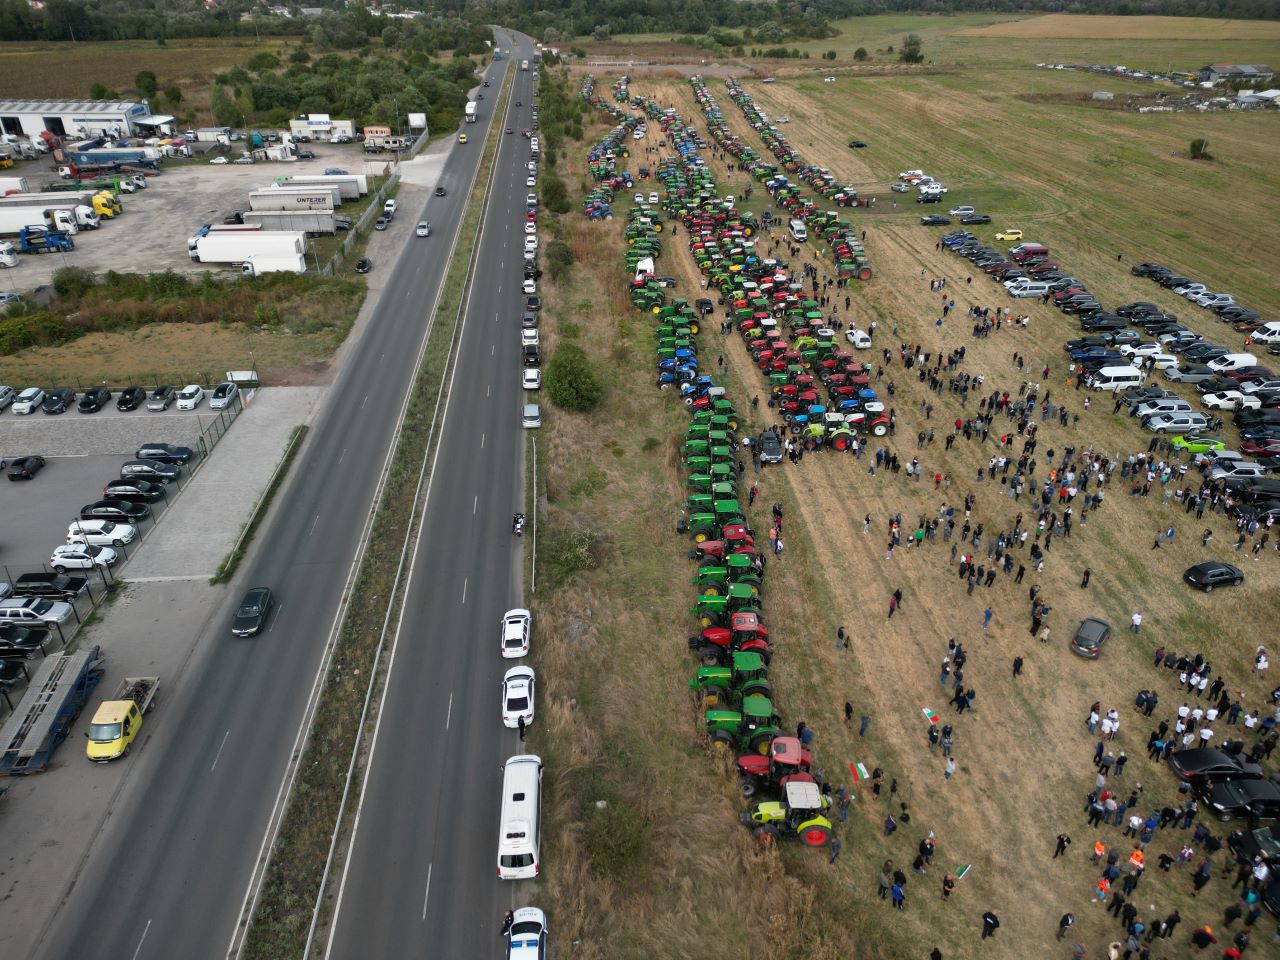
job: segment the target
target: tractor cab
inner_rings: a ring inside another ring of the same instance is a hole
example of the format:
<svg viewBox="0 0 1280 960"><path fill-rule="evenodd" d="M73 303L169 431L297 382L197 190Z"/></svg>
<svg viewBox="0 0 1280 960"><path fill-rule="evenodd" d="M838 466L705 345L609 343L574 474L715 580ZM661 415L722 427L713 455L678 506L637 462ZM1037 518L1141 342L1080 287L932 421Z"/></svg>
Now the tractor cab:
<svg viewBox="0 0 1280 960"><path fill-rule="evenodd" d="M713 748L725 750L737 749L767 756L771 742L779 735L781 719L776 713L769 698L762 695L743 695L739 710L710 710L705 713L705 719Z"/></svg>
<svg viewBox="0 0 1280 960"><path fill-rule="evenodd" d="M768 758L755 754L746 754L737 758L736 765L742 780L743 796L751 796L764 787L784 787L790 782L815 782L811 772L812 757L809 751L804 750L799 739L792 737L777 737L772 741Z"/></svg>
<svg viewBox="0 0 1280 960"><path fill-rule="evenodd" d="M742 814L742 822L753 829L753 837L763 844L770 844L780 839L796 839L810 847L822 847L829 843L833 834L833 824L822 814L827 805L816 783L792 780L785 785L782 801L765 801L755 804L750 811Z"/></svg>
<svg viewBox="0 0 1280 960"><path fill-rule="evenodd" d="M704 710L729 707L745 697L771 697L771 687L767 678L767 672L760 654L736 651L732 656L731 667L720 664L704 666L689 680L690 688L701 693Z"/></svg>

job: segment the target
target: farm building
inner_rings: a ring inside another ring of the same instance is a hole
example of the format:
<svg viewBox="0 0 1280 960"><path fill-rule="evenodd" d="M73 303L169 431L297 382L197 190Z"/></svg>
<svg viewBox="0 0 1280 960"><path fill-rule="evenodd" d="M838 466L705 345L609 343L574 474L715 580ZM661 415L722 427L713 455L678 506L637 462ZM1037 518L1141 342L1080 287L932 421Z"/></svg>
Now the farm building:
<svg viewBox="0 0 1280 960"><path fill-rule="evenodd" d="M1256 64L1238 64L1218 63L1204 67L1197 73L1202 82L1237 81L1256 81L1264 83L1271 81L1275 75L1273 70L1269 66Z"/></svg>
<svg viewBox="0 0 1280 960"><path fill-rule="evenodd" d="M126 137L173 133L174 116L153 115L148 102L106 101L0 100L0 127L5 134L37 139L46 130L61 138L89 138L104 135Z"/></svg>

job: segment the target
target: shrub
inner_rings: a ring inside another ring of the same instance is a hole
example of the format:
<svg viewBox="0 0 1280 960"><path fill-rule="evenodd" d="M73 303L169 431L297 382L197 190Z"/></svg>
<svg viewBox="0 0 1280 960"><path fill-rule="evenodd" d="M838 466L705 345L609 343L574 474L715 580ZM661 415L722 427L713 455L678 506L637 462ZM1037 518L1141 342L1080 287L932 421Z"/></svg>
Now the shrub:
<svg viewBox="0 0 1280 960"><path fill-rule="evenodd" d="M1197 159L1212 160L1212 156L1208 151L1208 140L1203 138L1196 138L1191 141L1190 146L1190 155L1192 159Z"/></svg>
<svg viewBox="0 0 1280 960"><path fill-rule="evenodd" d="M864 48L860 47L855 50L853 57L857 61L863 61L867 60L869 56L868 51Z"/></svg>
<svg viewBox="0 0 1280 960"><path fill-rule="evenodd" d="M566 273L573 262L572 251L563 241L555 240L548 244L546 250L547 266L552 279L558 282Z"/></svg>
<svg viewBox="0 0 1280 960"><path fill-rule="evenodd" d="M591 368L589 362L580 347L573 344L562 344L554 353L546 369L546 387L549 399L558 407L575 412L584 413L591 411L598 405L603 395L603 387Z"/></svg>
<svg viewBox="0 0 1280 960"><path fill-rule="evenodd" d="M899 57L900 61L910 63L919 63L923 62L924 58L922 51L922 42L920 37L914 34L910 34L904 39Z"/></svg>
<svg viewBox="0 0 1280 960"><path fill-rule="evenodd" d="M55 270L52 280L55 291L61 297L78 296L83 294L95 285L94 274L90 270L80 267L66 267Z"/></svg>

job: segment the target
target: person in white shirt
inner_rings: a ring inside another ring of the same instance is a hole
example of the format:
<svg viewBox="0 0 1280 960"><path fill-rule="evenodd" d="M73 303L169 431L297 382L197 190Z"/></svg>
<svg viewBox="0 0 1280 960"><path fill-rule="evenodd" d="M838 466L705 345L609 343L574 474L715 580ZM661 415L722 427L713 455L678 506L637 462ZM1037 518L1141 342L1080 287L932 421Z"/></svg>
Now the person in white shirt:
<svg viewBox="0 0 1280 960"><path fill-rule="evenodd" d="M1251 731L1256 728L1258 721L1258 715L1254 711L1244 714L1243 721L1245 728Z"/></svg>
<svg viewBox="0 0 1280 960"><path fill-rule="evenodd" d="M1214 731L1207 725L1200 729L1199 733L1202 746L1207 747L1214 736Z"/></svg>
<svg viewBox="0 0 1280 960"><path fill-rule="evenodd" d="M1209 686L1209 679L1207 675L1201 677L1198 686L1198 695L1205 693Z"/></svg>
<svg viewBox="0 0 1280 960"><path fill-rule="evenodd" d="M1213 723L1217 719L1219 712L1216 707L1211 707L1206 710L1204 717L1206 724Z"/></svg>
<svg viewBox="0 0 1280 960"><path fill-rule="evenodd" d="M1268 659L1265 650L1260 650L1255 659L1255 671L1260 674L1264 674L1269 665Z"/></svg>
<svg viewBox="0 0 1280 960"><path fill-rule="evenodd" d="M1131 629L1135 634L1139 633L1142 622L1142 615L1138 612L1133 612L1131 619Z"/></svg>
<svg viewBox="0 0 1280 960"><path fill-rule="evenodd" d="M1185 721L1188 717L1190 713L1190 707L1185 701L1178 709L1177 713L1179 718Z"/></svg>

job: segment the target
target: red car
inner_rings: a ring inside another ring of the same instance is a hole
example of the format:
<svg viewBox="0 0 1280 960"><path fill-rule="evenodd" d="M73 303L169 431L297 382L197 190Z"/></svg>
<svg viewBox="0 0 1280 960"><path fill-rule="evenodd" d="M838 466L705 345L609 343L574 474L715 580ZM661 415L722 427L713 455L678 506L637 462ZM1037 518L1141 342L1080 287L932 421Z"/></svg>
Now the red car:
<svg viewBox="0 0 1280 960"><path fill-rule="evenodd" d="M1280 455L1280 438L1249 440L1243 442L1240 447L1240 452L1253 456L1259 456Z"/></svg>

